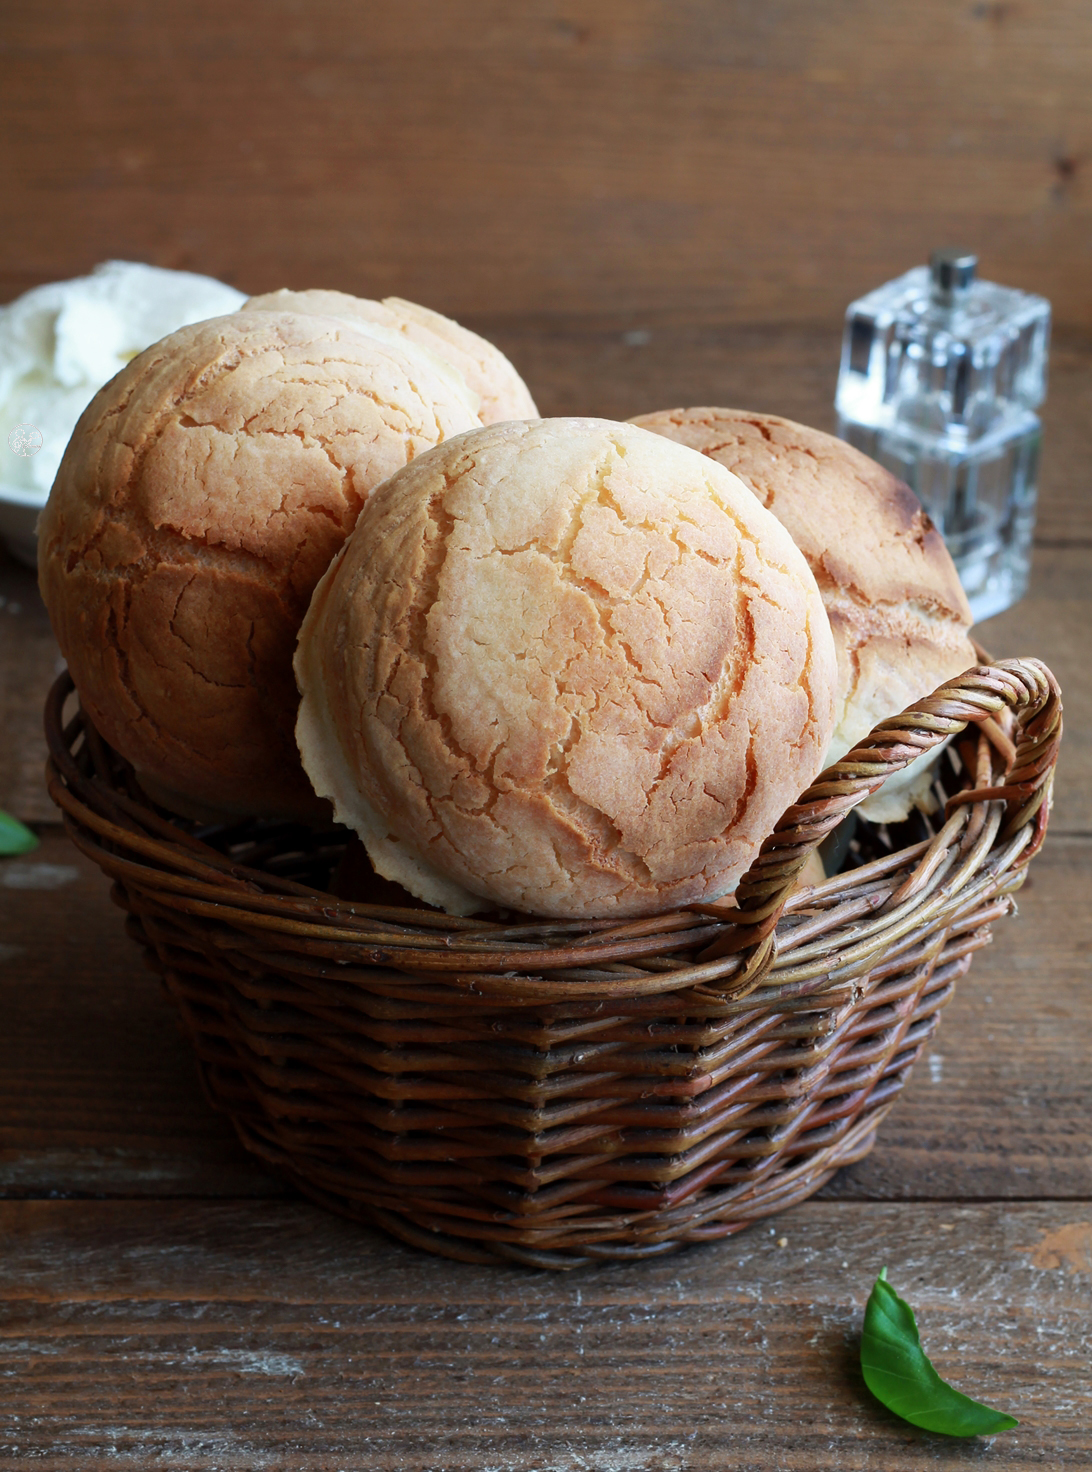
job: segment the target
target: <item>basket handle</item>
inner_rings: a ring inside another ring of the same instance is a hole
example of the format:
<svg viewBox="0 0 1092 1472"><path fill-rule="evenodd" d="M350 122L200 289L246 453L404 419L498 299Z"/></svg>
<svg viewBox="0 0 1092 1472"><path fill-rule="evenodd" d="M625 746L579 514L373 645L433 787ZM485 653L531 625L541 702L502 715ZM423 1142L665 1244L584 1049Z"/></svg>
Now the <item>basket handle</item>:
<svg viewBox="0 0 1092 1472"><path fill-rule="evenodd" d="M1045 837L1052 777L1062 730L1062 704L1058 683L1046 665L1034 658L1020 658L974 666L899 715L886 719L839 761L826 769L779 820L736 890L737 911L720 912L738 928L713 943L703 954L702 960L754 947L743 972L733 978L733 989L754 987L773 963L776 924L809 855L854 807L880 788L888 777L969 724L993 723L993 717L1006 710L1014 710L1019 734L1001 785L964 791L949 799L946 816L959 804L1000 799L1006 800L1006 837L1036 817L1036 831L1026 857L1034 856Z"/></svg>

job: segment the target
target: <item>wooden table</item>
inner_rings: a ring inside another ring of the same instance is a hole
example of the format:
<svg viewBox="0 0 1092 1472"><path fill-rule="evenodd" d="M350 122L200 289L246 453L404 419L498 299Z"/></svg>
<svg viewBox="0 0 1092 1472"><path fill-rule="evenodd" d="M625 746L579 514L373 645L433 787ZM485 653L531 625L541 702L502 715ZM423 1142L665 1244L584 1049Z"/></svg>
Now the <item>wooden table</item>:
<svg viewBox="0 0 1092 1472"><path fill-rule="evenodd" d="M103 878L67 844L41 787L40 705L58 659L31 576L7 562L0 569L0 805L44 825L41 850L0 868L0 1461L42 1468L329 1469L663 1472L673 1469L912 1469L988 1460L992 1468L1092 1466L1089 1288L1092 1283L1092 988L1092 683L1086 674L1092 627L1092 348L1062 339L1054 353L1034 585L1028 598L981 633L995 652L1039 654L1055 669L1066 697L1067 729L1050 838L1020 899L1020 918L1002 923L946 1013L939 1039L881 1132L878 1149L804 1206L727 1241L645 1264L594 1267L563 1276L471 1267L429 1258L312 1209L250 1161L199 1093L194 1067L166 1003L122 929ZM827 330L680 328L623 335L621 326L485 323L525 373L544 412L628 415L673 403L744 403L828 426L838 339ZM870 1399L856 1366L860 1320L871 1283L882 1265L916 1308L925 1344L942 1375L1021 1419L1020 1428L988 1443L959 1443L913 1430Z"/></svg>

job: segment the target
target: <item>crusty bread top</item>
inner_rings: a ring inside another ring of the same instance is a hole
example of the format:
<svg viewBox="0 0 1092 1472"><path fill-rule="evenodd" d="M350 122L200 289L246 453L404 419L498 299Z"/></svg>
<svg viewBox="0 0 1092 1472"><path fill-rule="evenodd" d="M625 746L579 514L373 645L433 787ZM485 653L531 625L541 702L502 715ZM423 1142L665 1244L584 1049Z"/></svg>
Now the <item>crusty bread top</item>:
<svg viewBox="0 0 1092 1472"><path fill-rule="evenodd" d="M911 489L890 472L840 439L777 416L723 408L666 410L637 417L633 422L701 452L737 475L789 531L816 578L832 627L839 661L839 703L829 762L837 760L883 719L897 713L977 661L967 633L973 620L958 575L942 538ZM895 778L860 808L865 815L884 821L906 816L908 783Z"/></svg>
<svg viewBox="0 0 1092 1472"><path fill-rule="evenodd" d="M283 289L249 299L241 310L263 310L309 312L369 324L401 335L450 363L460 373L479 400L479 418L483 424L537 417L538 411L527 388L509 360L492 343L440 313L395 296L379 301L359 298L337 290L313 289L296 292Z"/></svg>
<svg viewBox="0 0 1092 1472"><path fill-rule="evenodd" d="M406 467L376 492L339 559L317 588L299 639L295 668L303 697L296 734L311 782L360 834L378 871L431 903L466 914L491 902L550 916L638 915L730 892L782 812L815 775L833 725L834 649L814 580L787 533L728 472L695 454L632 426L585 418L494 425L455 438Z"/></svg>
<svg viewBox="0 0 1092 1472"><path fill-rule="evenodd" d="M339 320L306 315L242 312L183 328L140 355L96 396L76 426L40 524L40 581L53 626L86 708L104 736L162 791L177 791L201 806L237 812L301 813L317 807L299 764L293 734L297 697L291 670L293 643L313 588L346 537L372 489L413 455L478 422L469 401L409 343L389 346Z"/></svg>

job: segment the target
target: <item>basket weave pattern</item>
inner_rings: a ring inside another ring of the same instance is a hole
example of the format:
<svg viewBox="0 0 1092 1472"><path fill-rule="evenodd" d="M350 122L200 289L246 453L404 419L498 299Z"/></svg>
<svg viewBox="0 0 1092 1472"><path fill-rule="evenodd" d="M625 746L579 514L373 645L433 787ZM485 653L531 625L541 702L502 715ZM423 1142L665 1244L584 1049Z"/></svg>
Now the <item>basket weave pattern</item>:
<svg viewBox="0 0 1092 1472"><path fill-rule="evenodd" d="M428 910L345 902L252 856L248 863L155 808L80 711L63 719L72 681L63 674L46 704L50 790L75 844L102 867L192 1039L209 1099L230 1116L244 1144L321 1203L448 1257L569 1268L591 1258L643 1257L730 1233L814 1193L837 1168L864 1155L976 949L986 944L1044 838L1061 725L1061 698L1052 674L1036 660L983 663L876 730L788 809L730 902L630 922L454 919ZM807 889L796 882L809 853L885 778L946 737L954 739L939 761L947 803L935 834Z"/></svg>

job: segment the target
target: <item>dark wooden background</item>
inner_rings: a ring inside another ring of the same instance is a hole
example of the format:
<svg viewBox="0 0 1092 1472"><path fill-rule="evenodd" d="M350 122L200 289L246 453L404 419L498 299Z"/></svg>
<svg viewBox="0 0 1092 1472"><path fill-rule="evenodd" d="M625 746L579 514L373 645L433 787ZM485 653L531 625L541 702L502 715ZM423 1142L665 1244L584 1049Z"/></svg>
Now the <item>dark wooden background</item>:
<svg viewBox="0 0 1092 1472"><path fill-rule="evenodd" d="M8 0L0 7L0 302L41 281L73 275L112 255L207 272L249 291L325 285L375 297L397 292L480 326L515 317L588 317L638 325L650 320L833 323L851 298L954 242L979 250L986 275L1049 295L1062 327L1092 328L1092 9L1087 0L525 0L56 0L33 6Z"/></svg>
<svg viewBox="0 0 1092 1472"><path fill-rule="evenodd" d="M1067 728L1050 837L1012 919L976 962L873 1152L804 1206L729 1240L654 1263L605 1265L563 1278L435 1261L308 1207L249 1159L200 1094L189 1048L109 901L109 885L63 836L42 785L41 705L59 658L31 574L0 557L0 806L39 826L41 850L0 864L0 1462L43 1469L332 1472L912 1472L982 1463L1016 1472L1092 1466L1092 1072L1092 682L1087 673L1092 607L1092 87L1091 0L600 0L427 0L0 3L0 300L116 255L209 272L249 291L317 285L420 299L494 335L523 372L544 413L631 414L679 403L746 404L829 428L842 313L848 300L954 241L979 249L985 275L1048 294L1057 316L1032 592L981 632L989 648L1047 659L1065 690ZM860 1318L871 1281L883 1264L916 1307L926 1345L943 1375L1020 1417L1021 1427L986 1444L950 1442L899 1423L866 1394L857 1365Z"/></svg>

